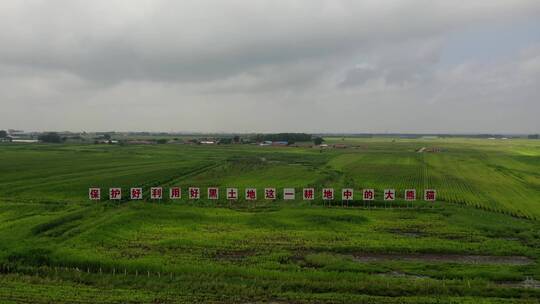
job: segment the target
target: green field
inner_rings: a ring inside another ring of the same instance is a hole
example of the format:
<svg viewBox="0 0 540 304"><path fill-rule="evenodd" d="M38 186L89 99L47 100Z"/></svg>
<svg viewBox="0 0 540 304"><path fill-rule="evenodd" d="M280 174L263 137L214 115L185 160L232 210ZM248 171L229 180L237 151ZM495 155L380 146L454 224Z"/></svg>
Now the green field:
<svg viewBox="0 0 540 304"><path fill-rule="evenodd" d="M347 149L321 149L306 147L261 147L253 145L225 145L221 146L171 145L122 146L112 145L32 145L0 144L0 303L170 303L217 302L240 303L538 303L540 294L540 140L428 139L406 139L378 138L326 138L328 144L347 144ZM250 202L207 201L205 189L210 186L260 189L259 198L264 187L316 187L353 188L357 191L372 187L379 193L393 187L400 193L405 189L438 189L438 202L352 202L345 205L338 199L332 203L302 201L298 192L296 201ZM91 202L87 199L90 186L127 188L140 186L147 190L152 186L202 187L202 200L152 201Z"/></svg>

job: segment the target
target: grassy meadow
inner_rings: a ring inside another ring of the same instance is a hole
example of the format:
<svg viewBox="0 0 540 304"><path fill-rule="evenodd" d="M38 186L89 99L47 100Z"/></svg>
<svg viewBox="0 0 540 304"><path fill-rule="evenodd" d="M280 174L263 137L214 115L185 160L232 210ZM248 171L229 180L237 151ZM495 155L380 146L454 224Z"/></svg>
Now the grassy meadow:
<svg viewBox="0 0 540 304"><path fill-rule="evenodd" d="M0 144L0 303L254 303L261 302L286 303L538 303L540 293L540 141L529 140L445 139L396 139L382 138L326 138L327 144L347 144L347 149L299 147L263 147L252 145L92 145ZM404 189L415 188L420 196L423 189L434 188L438 193L437 203L399 201L386 203L380 199L369 203L359 200L344 204L338 199L330 203L321 201L319 191L314 202L302 202L300 190L305 187L355 188L357 200L361 189L373 188L381 195L383 189L395 188L401 197ZM177 201L88 201L88 187L101 187L104 196L108 187L122 187L126 197L128 188L138 186L147 190L153 186L182 186L184 198ZM261 199L264 187L296 187L298 200L267 202ZM238 187L240 191L250 186L259 189L259 200L230 202L224 199L225 187ZM202 200L190 201L184 195L189 186L201 186ZM220 186L220 201L206 200L206 187Z"/></svg>

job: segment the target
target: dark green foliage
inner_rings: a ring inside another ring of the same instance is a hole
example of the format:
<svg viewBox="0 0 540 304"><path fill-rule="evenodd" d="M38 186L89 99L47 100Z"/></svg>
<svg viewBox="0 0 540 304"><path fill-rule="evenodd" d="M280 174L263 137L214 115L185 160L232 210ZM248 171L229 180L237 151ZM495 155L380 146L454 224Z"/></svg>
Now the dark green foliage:
<svg viewBox="0 0 540 304"><path fill-rule="evenodd" d="M316 145L321 145L324 141L325 140L321 137L317 137L313 138L313 143Z"/></svg>
<svg viewBox="0 0 540 304"><path fill-rule="evenodd" d="M50 265L51 263L50 255L52 251L47 248L28 248L22 250L13 252L7 257L7 261L12 264L17 265L24 265L37 266Z"/></svg>
<svg viewBox="0 0 540 304"><path fill-rule="evenodd" d="M54 132L47 132L49 133L42 134L38 136L38 140L39 140L46 143L60 143L64 141L64 140L58 133Z"/></svg>
<svg viewBox="0 0 540 304"><path fill-rule="evenodd" d="M270 141L282 141L287 142L290 144L297 142L307 142L312 140L312 136L310 134L300 133L278 133L276 134L258 134L252 137L252 138L255 142Z"/></svg>
<svg viewBox="0 0 540 304"><path fill-rule="evenodd" d="M225 138L220 138L218 141L219 144L229 144L233 143L233 138L223 137Z"/></svg>
<svg viewBox="0 0 540 304"><path fill-rule="evenodd" d="M44 223L39 224L35 226L31 229L31 232L36 235L43 234L49 231L62 225L68 224L68 223L83 219L83 217L84 217L82 213L78 212L78 213L69 214Z"/></svg>

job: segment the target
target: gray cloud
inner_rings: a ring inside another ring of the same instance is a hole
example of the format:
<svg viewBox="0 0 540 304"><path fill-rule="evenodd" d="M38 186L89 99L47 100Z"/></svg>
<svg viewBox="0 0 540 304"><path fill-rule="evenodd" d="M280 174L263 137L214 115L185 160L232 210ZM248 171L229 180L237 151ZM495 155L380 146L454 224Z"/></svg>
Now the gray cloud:
<svg viewBox="0 0 540 304"><path fill-rule="evenodd" d="M0 7L0 70L0 101L5 110L0 113L0 128L14 127L28 129L128 129L223 131L400 131L540 131L530 110L538 110L539 56L538 41L529 41L527 49L516 49L513 58L500 58L490 64L471 62L445 62L448 37L478 26L512 24L516 20L540 18L540 3L535 0L483 0L465 4L449 1L408 1L298 0L292 1L244 0L220 1L201 0L167 1L83 1L71 0L37 1L1 1ZM464 108L471 115L485 112L488 103L496 120L465 120ZM419 119L404 119L403 113L417 115ZM436 116L436 124L427 125L419 120L431 121ZM388 119L377 119L379 113L384 113ZM448 117L439 117L442 109ZM134 117L127 121L117 117Z"/></svg>
<svg viewBox="0 0 540 304"><path fill-rule="evenodd" d="M341 87L352 87L362 85L371 80L380 79L391 85L403 85L428 79L432 71L439 62L440 54L442 50L442 45L440 39L424 39L420 41L414 39L403 43L396 43L390 48L381 48L372 50L362 64L356 66L350 69L346 73L345 78L340 84Z"/></svg>

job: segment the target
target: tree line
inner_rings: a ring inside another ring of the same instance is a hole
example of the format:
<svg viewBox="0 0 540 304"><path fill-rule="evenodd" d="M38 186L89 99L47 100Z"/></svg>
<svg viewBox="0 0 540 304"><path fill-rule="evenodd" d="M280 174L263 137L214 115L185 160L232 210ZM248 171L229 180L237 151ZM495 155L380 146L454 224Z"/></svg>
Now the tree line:
<svg viewBox="0 0 540 304"><path fill-rule="evenodd" d="M273 142L278 141L288 142L290 144L297 142L305 142L312 141L312 135L304 133L276 133L274 134L258 134L254 135L251 139L256 142L271 141Z"/></svg>

